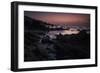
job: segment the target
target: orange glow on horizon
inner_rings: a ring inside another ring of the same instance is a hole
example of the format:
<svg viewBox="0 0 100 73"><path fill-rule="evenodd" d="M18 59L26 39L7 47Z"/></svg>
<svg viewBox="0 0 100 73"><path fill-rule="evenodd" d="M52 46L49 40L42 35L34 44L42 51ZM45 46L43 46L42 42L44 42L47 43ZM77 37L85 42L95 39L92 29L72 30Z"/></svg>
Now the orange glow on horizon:
<svg viewBox="0 0 100 73"><path fill-rule="evenodd" d="M40 20L51 24L62 24L75 25L84 25L89 26L90 24L90 14L85 14L71 13L61 13L47 12L37 12L25 11L25 15L30 17L34 19Z"/></svg>

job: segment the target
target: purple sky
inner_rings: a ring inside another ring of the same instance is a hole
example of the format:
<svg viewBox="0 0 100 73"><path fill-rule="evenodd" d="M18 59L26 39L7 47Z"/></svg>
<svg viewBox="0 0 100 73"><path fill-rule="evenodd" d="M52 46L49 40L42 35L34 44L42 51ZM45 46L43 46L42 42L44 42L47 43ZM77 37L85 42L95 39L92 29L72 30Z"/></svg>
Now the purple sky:
<svg viewBox="0 0 100 73"><path fill-rule="evenodd" d="M72 25L73 26L74 25L85 26L89 27L90 25L90 14L86 14L72 13L62 13L48 12L38 12L30 11L26 11L25 10L24 15L32 18L35 19L39 20L53 24L63 24Z"/></svg>

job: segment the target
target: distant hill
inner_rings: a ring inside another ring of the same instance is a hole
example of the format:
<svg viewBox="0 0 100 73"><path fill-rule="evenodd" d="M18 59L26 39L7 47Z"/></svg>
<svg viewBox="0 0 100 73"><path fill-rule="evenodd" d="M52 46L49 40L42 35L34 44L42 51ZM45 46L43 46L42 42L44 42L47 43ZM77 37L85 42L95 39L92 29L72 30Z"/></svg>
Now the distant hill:
<svg viewBox="0 0 100 73"><path fill-rule="evenodd" d="M24 29L27 30L47 30L48 28L44 25L48 25L48 24L44 22L39 20L33 19L27 16L24 16Z"/></svg>

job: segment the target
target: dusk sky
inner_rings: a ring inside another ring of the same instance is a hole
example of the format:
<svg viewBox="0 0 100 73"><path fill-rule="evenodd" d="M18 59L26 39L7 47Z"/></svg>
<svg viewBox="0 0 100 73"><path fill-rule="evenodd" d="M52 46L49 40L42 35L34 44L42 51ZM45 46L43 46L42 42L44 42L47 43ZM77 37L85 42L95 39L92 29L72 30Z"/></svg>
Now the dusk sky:
<svg viewBox="0 0 100 73"><path fill-rule="evenodd" d="M24 15L32 18L35 19L39 20L53 24L60 24L73 25L71 26L76 25L89 27L90 25L90 14L86 14L72 13L62 13L48 12L38 12L30 11L26 11L25 10Z"/></svg>

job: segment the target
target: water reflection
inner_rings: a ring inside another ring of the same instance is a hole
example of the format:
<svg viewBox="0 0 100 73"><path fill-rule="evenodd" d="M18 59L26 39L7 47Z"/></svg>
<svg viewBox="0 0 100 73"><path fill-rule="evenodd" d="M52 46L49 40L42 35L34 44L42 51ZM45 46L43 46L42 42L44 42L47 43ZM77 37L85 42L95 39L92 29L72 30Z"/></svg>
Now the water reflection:
<svg viewBox="0 0 100 73"><path fill-rule="evenodd" d="M72 28L68 29L70 30L53 30L48 32L49 37L52 38L56 38L56 35L62 34L63 35L67 35L78 34L80 31L76 29Z"/></svg>

